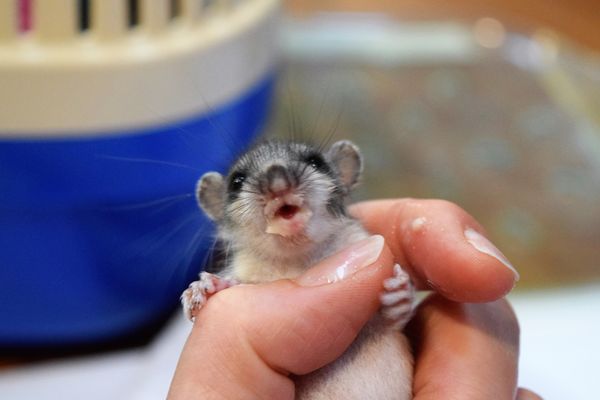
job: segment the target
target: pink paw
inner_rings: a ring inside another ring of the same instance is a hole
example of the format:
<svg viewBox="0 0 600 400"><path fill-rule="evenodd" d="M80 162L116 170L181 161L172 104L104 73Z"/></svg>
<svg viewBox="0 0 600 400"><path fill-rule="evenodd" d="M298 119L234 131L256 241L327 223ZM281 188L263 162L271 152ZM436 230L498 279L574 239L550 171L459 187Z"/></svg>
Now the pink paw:
<svg viewBox="0 0 600 400"><path fill-rule="evenodd" d="M200 279L191 283L188 288L181 294L181 302L184 314L189 321L194 321L196 313L198 312L211 296L222 290L237 284L235 280L227 278L223 278L207 272L200 272Z"/></svg>
<svg viewBox="0 0 600 400"><path fill-rule="evenodd" d="M384 281L385 292L381 294L380 299L382 306L381 313L389 322L393 328L399 330L403 329L412 316L415 293L414 287L408 274L397 264L394 267L394 275Z"/></svg>

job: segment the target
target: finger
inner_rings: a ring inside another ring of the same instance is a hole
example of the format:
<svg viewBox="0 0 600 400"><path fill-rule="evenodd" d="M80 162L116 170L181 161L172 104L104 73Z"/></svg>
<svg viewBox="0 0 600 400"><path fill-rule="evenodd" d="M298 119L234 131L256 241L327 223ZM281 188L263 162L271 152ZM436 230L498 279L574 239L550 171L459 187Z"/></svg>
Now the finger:
<svg viewBox="0 0 600 400"><path fill-rule="evenodd" d="M378 233L384 236L397 261L411 274L418 288L436 290L451 300L467 302L482 302L495 300L505 295L514 287L518 274L505 257L484 235L484 231L477 221L456 205L443 200L424 200L404 199L402 200L383 200L360 203L352 207L351 212L359 218L370 232Z"/></svg>
<svg viewBox="0 0 600 400"><path fill-rule="evenodd" d="M236 286L215 294L198 313L194 327L182 354L171 388L171 398L213 398L207 391L220 394L224 398L293 398L293 382L285 377L290 373L301 375L315 370L338 358L354 340L359 331L378 309L382 282L393 274L393 257L380 235L354 244L349 248L323 261L295 280L282 280L265 284Z"/></svg>
<svg viewBox="0 0 600 400"><path fill-rule="evenodd" d="M273 289L270 295L249 303L251 309L269 309L270 316L259 324L253 317L245 327L251 335L250 339L255 349L271 366L300 375L313 371L337 359L354 340L362 327L377 311L380 306L379 297L383 287L381 282L392 275L393 259L391 253L385 245L380 235L367 240L371 245L375 244L377 257L366 259L367 268L357 270L350 276L339 270L357 261L362 250L356 250L366 241L362 241L341 252L321 262L293 282L276 282L270 285ZM275 331L271 321L278 321ZM274 303L279 303L275 310Z"/></svg>
<svg viewBox="0 0 600 400"><path fill-rule="evenodd" d="M523 388L519 388L517 393L516 400L544 400L540 396L533 392Z"/></svg>
<svg viewBox="0 0 600 400"><path fill-rule="evenodd" d="M420 400L430 400L444 398L514 400L516 391L519 336L519 327L513 311L505 300L482 304L462 304L449 301L438 294L434 294L427 298L419 307L416 315L409 324L408 333L413 342L415 354L414 398Z"/></svg>

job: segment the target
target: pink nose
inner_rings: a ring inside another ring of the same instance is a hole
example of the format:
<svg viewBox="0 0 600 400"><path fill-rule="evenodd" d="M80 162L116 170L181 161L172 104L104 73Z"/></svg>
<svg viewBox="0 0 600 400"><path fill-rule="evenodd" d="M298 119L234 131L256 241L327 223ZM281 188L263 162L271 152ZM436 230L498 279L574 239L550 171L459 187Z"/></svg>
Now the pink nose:
<svg viewBox="0 0 600 400"><path fill-rule="evenodd" d="M271 193L275 194L279 194L286 191L291 187L290 183L286 169L280 165L273 165L268 168L266 175L268 185L268 189Z"/></svg>

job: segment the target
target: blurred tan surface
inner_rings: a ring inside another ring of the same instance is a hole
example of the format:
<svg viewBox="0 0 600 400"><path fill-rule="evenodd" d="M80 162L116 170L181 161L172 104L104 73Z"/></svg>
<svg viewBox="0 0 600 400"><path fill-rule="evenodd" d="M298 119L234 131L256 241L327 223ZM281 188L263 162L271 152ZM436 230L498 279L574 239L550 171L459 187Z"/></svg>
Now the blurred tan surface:
<svg viewBox="0 0 600 400"><path fill-rule="evenodd" d="M521 274L519 289L596 282L600 279L598 240L600 236L600 172L594 149L586 148L584 143L597 143L600 131L584 125L546 95L535 74L522 71L509 64L490 59L478 65L433 65L382 69L376 66L331 64L296 61L283 75L274 134L285 137L300 137L319 143L333 132L330 142L344 138L352 140L361 147L366 165L362 183L354 196L354 200L398 197L441 198L457 203L480 221L495 244L505 253Z"/></svg>
<svg viewBox="0 0 600 400"><path fill-rule="evenodd" d="M384 12L403 19L416 20L461 20L468 21L485 16L497 18L514 29L526 32L540 28L549 28L584 46L600 50L600 1L596 0L464 0L452 1L430 0L286 0L287 8L297 15L303 15L318 11L341 11Z"/></svg>
<svg viewBox="0 0 600 400"><path fill-rule="evenodd" d="M600 5L594 8L591 1L553 2L545 9L540 1L518 2L465 1L452 3L407 1L379 2L330 0L321 2L292 0L287 3L296 15L308 16L319 11L379 11L399 18L403 34L385 38L385 30L377 31L375 24L360 26L360 16L352 16L342 25L343 16L306 18L305 34L298 34L304 48L303 53L294 53L283 71L274 133L289 137L293 130L320 139L335 131L334 138L352 139L362 148L366 163L364 183L354 198L406 197L443 198L459 204L484 224L490 236L522 274L519 289L596 282L600 280L600 108L600 53L585 48L597 42L600 51ZM414 57L422 43L449 50L437 37L419 41L440 22L456 19L467 21L461 26L477 40L473 21L485 15L500 19L507 31L495 45L476 48L477 57L460 59ZM399 58L385 58L383 65L377 56L393 54L400 41L409 41L413 47ZM363 42L361 35L376 32L382 36L379 41ZM347 50L354 45L363 58L348 57ZM548 33L548 28L558 30L562 23L565 27L561 36ZM507 20L523 22L523 28L507 24ZM416 19L417 24L405 24L405 20ZM418 35L405 34L416 27ZM319 32L320 23L329 27Z"/></svg>

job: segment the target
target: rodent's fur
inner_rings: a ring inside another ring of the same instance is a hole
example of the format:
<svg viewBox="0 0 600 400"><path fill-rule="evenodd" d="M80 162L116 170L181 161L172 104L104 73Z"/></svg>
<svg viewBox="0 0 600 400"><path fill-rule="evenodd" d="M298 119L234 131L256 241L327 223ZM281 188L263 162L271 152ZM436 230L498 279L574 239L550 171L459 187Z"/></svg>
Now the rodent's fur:
<svg viewBox="0 0 600 400"><path fill-rule="evenodd" d="M199 205L218 226L218 240L223 241L226 249L225 265L218 275L244 283L257 283L296 277L322 259L369 235L359 222L347 214L345 202L351 190L357 183L362 171L362 159L358 148L349 141L341 141L334 144L325 152L305 144L269 141L257 146L245 154L234 164L226 177L214 172L205 174L198 183L197 194ZM296 398L300 400L353 399L412 399L412 357L408 343L402 333L389 328L381 316L376 316L365 326L355 341L340 359L308 375L296 377ZM271 229L279 233L266 233Z"/></svg>

